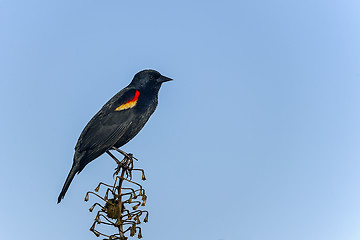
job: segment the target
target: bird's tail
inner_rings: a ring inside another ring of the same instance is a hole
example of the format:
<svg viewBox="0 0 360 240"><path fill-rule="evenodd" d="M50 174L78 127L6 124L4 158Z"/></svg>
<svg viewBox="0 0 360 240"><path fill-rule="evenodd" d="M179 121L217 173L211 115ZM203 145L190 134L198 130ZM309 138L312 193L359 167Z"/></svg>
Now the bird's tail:
<svg viewBox="0 0 360 240"><path fill-rule="evenodd" d="M79 165L74 162L72 167L67 177L63 187L60 194L59 195L57 204L58 202L59 204L64 197L69 187L69 186L73 179L75 175L75 174L79 172Z"/></svg>

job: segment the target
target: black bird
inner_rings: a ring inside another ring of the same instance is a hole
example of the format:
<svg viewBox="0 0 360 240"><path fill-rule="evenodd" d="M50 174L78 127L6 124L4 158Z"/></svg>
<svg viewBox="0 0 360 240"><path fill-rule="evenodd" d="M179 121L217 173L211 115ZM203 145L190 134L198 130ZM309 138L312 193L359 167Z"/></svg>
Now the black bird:
<svg viewBox="0 0 360 240"><path fill-rule="evenodd" d="M82 132L75 147L75 152L72 167L68 175L58 199L58 204L63 199L68 188L76 173L80 173L86 165L113 147L118 148L130 141L142 129L149 118L155 110L158 103L158 93L162 83L173 79L161 75L160 73L154 70L143 70L136 74L130 84L119 92L108 101L95 116L91 119Z"/></svg>

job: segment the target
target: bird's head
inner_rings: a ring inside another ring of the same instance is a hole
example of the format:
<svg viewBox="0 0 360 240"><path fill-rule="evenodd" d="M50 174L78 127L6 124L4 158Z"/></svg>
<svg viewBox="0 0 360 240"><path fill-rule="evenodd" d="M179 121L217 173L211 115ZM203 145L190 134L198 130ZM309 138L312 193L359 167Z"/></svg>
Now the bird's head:
<svg viewBox="0 0 360 240"><path fill-rule="evenodd" d="M161 84L165 82L167 82L173 80L173 79L166 77L162 75L158 72L154 70L142 70L135 75L131 83L131 85L133 85L140 88L153 89L160 89Z"/></svg>

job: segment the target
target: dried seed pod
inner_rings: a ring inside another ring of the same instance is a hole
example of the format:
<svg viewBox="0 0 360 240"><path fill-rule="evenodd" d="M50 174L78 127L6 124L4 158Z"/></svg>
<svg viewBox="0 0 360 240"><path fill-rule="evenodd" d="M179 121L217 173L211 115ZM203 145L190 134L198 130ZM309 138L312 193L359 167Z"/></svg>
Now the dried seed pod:
<svg viewBox="0 0 360 240"><path fill-rule="evenodd" d="M98 236L99 238L100 234L98 231L94 230L93 231L97 238Z"/></svg>
<svg viewBox="0 0 360 240"><path fill-rule="evenodd" d="M140 224L141 222L138 215L133 219L136 221L136 224Z"/></svg>
<svg viewBox="0 0 360 240"><path fill-rule="evenodd" d="M130 236L134 236L136 233L136 226L137 225L133 224L130 230Z"/></svg>
<svg viewBox="0 0 360 240"><path fill-rule="evenodd" d="M142 197L143 202L142 202L141 206L145 206L147 198L146 194L145 196L144 194Z"/></svg>
<svg viewBox="0 0 360 240"><path fill-rule="evenodd" d="M136 205L132 207L134 211L135 210L137 209L139 205Z"/></svg>
<svg viewBox="0 0 360 240"><path fill-rule="evenodd" d="M117 201L113 199L110 199L105 205L105 212L106 212L108 217L113 219L117 219L120 215L120 210L118 206L117 205Z"/></svg>
<svg viewBox="0 0 360 240"><path fill-rule="evenodd" d="M148 215L150 214L147 213L143 221L144 221L144 223L148 222Z"/></svg>
<svg viewBox="0 0 360 240"><path fill-rule="evenodd" d="M146 179L146 178L143 170L142 172L142 180L145 181Z"/></svg>
<svg viewBox="0 0 360 240"><path fill-rule="evenodd" d="M86 193L86 195L84 201L88 201L89 199L89 193Z"/></svg>
<svg viewBox="0 0 360 240"><path fill-rule="evenodd" d="M139 229L138 238L141 239L142 238L141 229L140 227Z"/></svg>
<svg viewBox="0 0 360 240"><path fill-rule="evenodd" d="M94 204L90 209L89 207L89 211L92 212L95 206Z"/></svg>

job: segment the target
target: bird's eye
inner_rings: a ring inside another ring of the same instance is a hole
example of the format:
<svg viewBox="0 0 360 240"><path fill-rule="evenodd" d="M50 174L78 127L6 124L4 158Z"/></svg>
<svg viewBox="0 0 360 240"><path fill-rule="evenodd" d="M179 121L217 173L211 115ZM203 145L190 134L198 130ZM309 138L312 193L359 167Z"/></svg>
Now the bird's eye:
<svg viewBox="0 0 360 240"><path fill-rule="evenodd" d="M156 80L162 76L159 74L154 74L152 75L151 76L151 80Z"/></svg>

